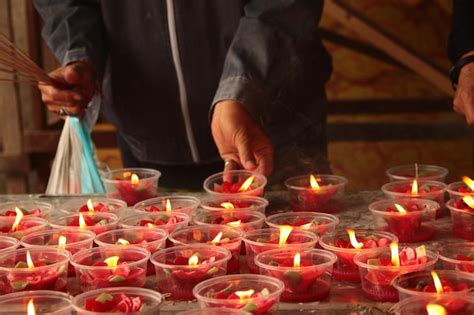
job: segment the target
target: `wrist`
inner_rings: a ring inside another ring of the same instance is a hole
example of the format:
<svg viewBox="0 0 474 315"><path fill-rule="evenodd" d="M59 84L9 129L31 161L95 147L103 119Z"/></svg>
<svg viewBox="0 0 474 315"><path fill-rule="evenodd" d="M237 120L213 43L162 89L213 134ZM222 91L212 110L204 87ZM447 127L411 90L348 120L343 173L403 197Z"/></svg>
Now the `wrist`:
<svg viewBox="0 0 474 315"><path fill-rule="evenodd" d="M474 51L470 51L466 53L458 60L456 62L453 66L450 71L450 78L452 83L455 90L461 78L461 77L466 75L466 73L472 73L474 70Z"/></svg>

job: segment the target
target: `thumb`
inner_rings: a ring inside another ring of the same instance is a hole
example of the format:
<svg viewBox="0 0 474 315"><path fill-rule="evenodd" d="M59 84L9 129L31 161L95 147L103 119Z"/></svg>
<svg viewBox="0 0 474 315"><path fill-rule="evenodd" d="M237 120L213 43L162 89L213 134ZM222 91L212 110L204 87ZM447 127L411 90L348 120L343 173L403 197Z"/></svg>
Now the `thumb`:
<svg viewBox="0 0 474 315"><path fill-rule="evenodd" d="M71 85L83 85L88 78L87 70L86 69L85 65L84 65L80 63L75 63L70 65L65 68L64 76L65 82Z"/></svg>
<svg viewBox="0 0 474 315"><path fill-rule="evenodd" d="M238 151L239 156L241 164L244 168L248 170L252 170L256 168L256 164L252 151L249 139L248 138L248 134L244 131L240 132L240 136L236 137L236 141L235 145Z"/></svg>

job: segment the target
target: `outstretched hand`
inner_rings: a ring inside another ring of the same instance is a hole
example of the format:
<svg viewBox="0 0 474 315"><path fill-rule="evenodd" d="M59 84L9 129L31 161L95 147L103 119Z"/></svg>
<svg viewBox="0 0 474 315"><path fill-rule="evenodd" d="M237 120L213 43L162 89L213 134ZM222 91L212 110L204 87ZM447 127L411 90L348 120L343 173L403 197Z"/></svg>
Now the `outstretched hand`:
<svg viewBox="0 0 474 315"><path fill-rule="evenodd" d="M265 134L259 125L250 115L240 102L232 100L226 100L218 103L215 106L211 124L212 134L222 159L227 162L232 161L247 170L255 171L269 177L273 169L273 146L270 140ZM226 163L228 167L233 163Z"/></svg>

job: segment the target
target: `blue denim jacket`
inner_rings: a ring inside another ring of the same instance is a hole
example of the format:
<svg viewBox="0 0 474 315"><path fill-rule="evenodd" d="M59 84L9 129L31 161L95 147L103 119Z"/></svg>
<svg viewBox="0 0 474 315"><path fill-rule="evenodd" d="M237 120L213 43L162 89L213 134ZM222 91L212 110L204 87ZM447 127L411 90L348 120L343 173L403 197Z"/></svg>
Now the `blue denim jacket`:
<svg viewBox="0 0 474 315"><path fill-rule="evenodd" d="M135 156L141 161L165 164L199 164L218 160L219 156L211 135L208 118L214 104L221 100L232 99L240 101L257 120L273 125L272 129L291 135L314 123L319 123L325 108L307 105L310 99L320 99L324 93L323 86L331 71L330 59L316 32L323 5L323 0L135 0L35 0L35 6L45 22L43 36L58 59L64 65L77 60L88 61L95 67L102 84L102 110L131 148Z"/></svg>

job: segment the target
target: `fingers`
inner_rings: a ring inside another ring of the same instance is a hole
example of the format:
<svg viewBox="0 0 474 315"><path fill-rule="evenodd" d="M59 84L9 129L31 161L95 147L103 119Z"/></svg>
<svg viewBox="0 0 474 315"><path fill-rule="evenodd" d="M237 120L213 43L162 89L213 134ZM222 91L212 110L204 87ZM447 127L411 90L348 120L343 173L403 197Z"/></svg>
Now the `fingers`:
<svg viewBox="0 0 474 315"><path fill-rule="evenodd" d="M240 163L245 169L250 170L254 170L256 167L256 162L253 155L251 143L249 139L249 134L244 130L242 129L237 132L236 137L236 147L239 154Z"/></svg>
<svg viewBox="0 0 474 315"><path fill-rule="evenodd" d="M83 96L79 93L72 90L66 90L60 89L50 85L38 85L42 95L42 101L47 104L54 102L59 102L71 104L69 106L75 105L75 103L79 103L83 100Z"/></svg>
<svg viewBox="0 0 474 315"><path fill-rule="evenodd" d="M461 114L465 115L466 121L469 124L474 124L474 88L461 86L458 90L456 94L455 98L453 102L453 109L457 112Z"/></svg>
<svg viewBox="0 0 474 315"><path fill-rule="evenodd" d="M256 153L257 165L256 171L266 176L270 176L273 170L273 149L272 147L268 147L264 152L258 152Z"/></svg>
<svg viewBox="0 0 474 315"><path fill-rule="evenodd" d="M71 106L66 106L62 104L55 103L51 103L47 105L48 111L58 114L62 111L67 115L77 116L83 113L83 107Z"/></svg>

